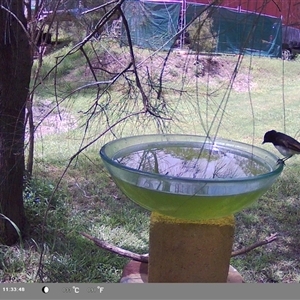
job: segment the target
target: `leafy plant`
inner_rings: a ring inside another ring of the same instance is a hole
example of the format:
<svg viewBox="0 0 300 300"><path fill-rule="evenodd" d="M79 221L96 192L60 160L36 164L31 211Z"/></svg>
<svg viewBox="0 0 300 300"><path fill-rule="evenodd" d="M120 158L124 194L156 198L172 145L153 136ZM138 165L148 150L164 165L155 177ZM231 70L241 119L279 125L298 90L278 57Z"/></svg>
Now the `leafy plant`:
<svg viewBox="0 0 300 300"><path fill-rule="evenodd" d="M209 18L209 13L205 12L198 17L188 28L188 35L190 39L190 49L197 52L214 52L217 42L216 34L213 30L213 20L210 16Z"/></svg>

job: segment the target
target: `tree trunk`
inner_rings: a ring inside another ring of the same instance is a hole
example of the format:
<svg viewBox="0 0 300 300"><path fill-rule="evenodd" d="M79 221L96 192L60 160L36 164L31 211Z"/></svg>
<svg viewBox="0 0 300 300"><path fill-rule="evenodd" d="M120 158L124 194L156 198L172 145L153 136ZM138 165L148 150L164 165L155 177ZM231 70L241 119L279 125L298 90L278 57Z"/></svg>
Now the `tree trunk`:
<svg viewBox="0 0 300 300"><path fill-rule="evenodd" d="M16 0L10 1L0 0L0 104L0 242L9 245L15 243L18 239L18 233L13 224L17 225L21 233L25 230L25 216L23 202L24 151L25 129L25 122L24 122L26 102L28 95L32 62L28 37L24 29L26 25L24 14L23 0Z"/></svg>

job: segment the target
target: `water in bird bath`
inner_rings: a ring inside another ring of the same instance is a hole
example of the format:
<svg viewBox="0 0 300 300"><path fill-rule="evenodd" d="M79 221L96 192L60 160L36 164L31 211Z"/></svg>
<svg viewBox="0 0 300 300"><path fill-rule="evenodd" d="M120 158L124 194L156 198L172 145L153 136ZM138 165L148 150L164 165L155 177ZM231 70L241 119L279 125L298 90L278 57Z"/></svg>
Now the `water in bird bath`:
<svg viewBox="0 0 300 300"><path fill-rule="evenodd" d="M239 210L253 201L266 190L266 182L260 188L260 182L251 180L250 178L273 171L271 167L261 158L254 156L251 152L239 151L239 149L209 144L186 144L168 142L164 143L132 146L121 150L114 155L113 159L119 164L134 170L133 178L128 180L128 174L113 177L118 185L127 196L142 206L151 210L155 207L158 212L175 217L194 220L220 217L228 215ZM245 185L245 178L250 179ZM243 178L243 185L239 182Z"/></svg>
<svg viewBox="0 0 300 300"><path fill-rule="evenodd" d="M119 163L131 168L145 172L176 177L182 177L203 179L224 178L236 178L252 176L260 174L266 171L266 168L254 160L229 152L227 149L226 152L219 148L205 149L186 147L167 146L163 148L156 148L152 146L146 149L133 151L129 153L118 153L116 159Z"/></svg>

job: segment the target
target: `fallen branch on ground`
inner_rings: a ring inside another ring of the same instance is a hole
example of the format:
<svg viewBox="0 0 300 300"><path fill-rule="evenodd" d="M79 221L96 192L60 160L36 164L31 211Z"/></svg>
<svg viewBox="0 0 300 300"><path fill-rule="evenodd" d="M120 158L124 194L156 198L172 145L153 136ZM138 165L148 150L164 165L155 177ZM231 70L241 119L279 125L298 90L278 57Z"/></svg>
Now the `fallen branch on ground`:
<svg viewBox="0 0 300 300"><path fill-rule="evenodd" d="M275 234L272 234L268 237L263 240L257 242L249 246L232 252L231 257L234 257L239 255L244 254L254 249L263 245L269 244L270 243L276 240L277 240L277 233L273 233Z"/></svg>
<svg viewBox="0 0 300 300"><path fill-rule="evenodd" d="M141 262L148 263L149 258L148 254L141 255L121 248L108 243L95 237L93 237L87 233L81 232L80 234L90 240L94 242L95 245L101 248L117 254L121 256L129 258L133 260ZM259 247L270 243L276 240L277 240L277 233L273 233L275 234L272 234L268 237L249 246L232 252L231 257L233 257L247 253L252 250Z"/></svg>
<svg viewBox="0 0 300 300"><path fill-rule="evenodd" d="M129 258L136 261L148 263L148 254L143 255L137 254L133 252L129 251L113 245L106 242L90 235L82 232L83 233L79 233L83 236L94 242L94 244L101 248L117 254L121 256Z"/></svg>

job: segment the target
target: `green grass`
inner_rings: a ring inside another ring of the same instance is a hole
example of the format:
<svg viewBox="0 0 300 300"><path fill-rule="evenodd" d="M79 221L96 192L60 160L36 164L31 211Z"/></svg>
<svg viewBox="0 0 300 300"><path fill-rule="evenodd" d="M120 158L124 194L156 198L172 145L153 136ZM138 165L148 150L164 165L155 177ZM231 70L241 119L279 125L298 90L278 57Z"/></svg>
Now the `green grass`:
<svg viewBox="0 0 300 300"><path fill-rule="evenodd" d="M246 240L248 244L270 235L270 233L278 232L279 236L278 240L266 246L259 248L239 257L232 259L232 263L241 273L244 277L246 281L255 282L299 282L300 263L298 258L299 252L299 229L300 208L299 201L299 170L295 164L294 166L286 167L282 175L279 179L265 195L252 207L237 214L236 239L235 243L237 247L244 245Z"/></svg>
<svg viewBox="0 0 300 300"><path fill-rule="evenodd" d="M148 242L147 233L149 221L149 213L138 207L124 197L110 180L99 160L97 164L87 159L79 159L75 167L70 169L59 191L52 196L56 181L59 176L59 170L53 168L48 173L44 164L43 171L37 170L40 179L35 179L29 184L24 193L26 212L27 217L30 223L30 228L23 246L9 248L4 246L0 246L0 254L3 262L0 268L1 278L5 278L9 281L44 282L117 282L120 278L121 270L127 260L95 247L92 242L82 237L79 233L86 232L93 235L135 252L146 253L148 249ZM43 257L42 267L36 279L41 253ZM47 224L43 224L44 215L48 209ZM40 244L43 237L44 243Z"/></svg>
<svg viewBox="0 0 300 300"><path fill-rule="evenodd" d="M149 226L149 213L128 200L113 183L103 166L98 153L101 146L109 140L119 137L136 134L155 133L162 130L173 133L204 134L210 128L211 134L257 145L278 154L272 145L261 145L264 132L273 128L299 138L299 61L284 62L278 59L244 57L234 84L229 95L227 88L238 57L226 56L212 58L217 65L215 72L208 71L209 61L206 57L199 57L206 68L205 76L196 77L195 55L172 54L163 81L165 89L163 96L168 108L167 114L172 120L165 119L162 127L158 130L155 118L142 114L116 126L86 150L73 160L57 191L53 193L72 155L80 149L84 137L84 146L108 128L107 115L111 124L131 112L142 110L143 104L133 85L130 98L125 92L126 79L122 78L100 99L96 110L97 114L89 119L88 111L96 102L96 89L90 88L79 94L64 98L72 89L91 81L90 74L85 75L85 64L79 51L62 62L57 74L58 99L54 97L53 76L43 81L43 85L37 89L36 103L45 109L41 114L42 118L57 101L61 102L62 120L74 120L70 129L61 121L46 118L36 139L34 177L23 193L29 227L22 244L9 247L0 244L0 282L118 282L124 265L128 260L98 248L91 242L81 236L79 232L85 232L121 247L142 254L148 252ZM288 160L281 176L272 187L257 203L237 214L234 249L245 247L278 231L279 237L277 241L232 259L231 263L242 275L247 282L300 282L299 250L300 184L299 157ZM148 50L136 49L138 62L148 58L147 63L153 80L157 79L166 53L162 52L151 58ZM94 45L98 50L113 54L121 64L125 65L128 60L125 48L119 48L112 41L102 42ZM144 87L154 104L158 105L155 93L151 94L145 64L141 64L139 71ZM65 54L70 48L63 48L45 58L42 74L46 74L54 63L56 57ZM111 68L120 70L120 65L111 63ZM57 115L57 109L50 116Z"/></svg>

